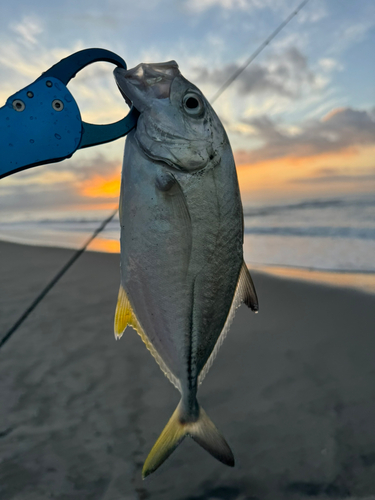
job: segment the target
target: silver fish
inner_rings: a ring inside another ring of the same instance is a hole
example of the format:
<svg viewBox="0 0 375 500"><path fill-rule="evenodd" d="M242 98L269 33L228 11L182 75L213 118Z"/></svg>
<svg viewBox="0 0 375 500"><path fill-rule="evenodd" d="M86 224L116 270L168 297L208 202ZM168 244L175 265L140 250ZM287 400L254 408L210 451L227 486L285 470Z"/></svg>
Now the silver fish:
<svg viewBox="0 0 375 500"><path fill-rule="evenodd" d="M197 401L197 390L209 369L227 333L237 307L244 301L253 311L258 311L258 301L252 280L243 259L243 213L234 161L228 138L218 117L199 89L182 76L175 61L156 64L141 64L130 70L117 68L114 72L117 84L127 103L132 102L140 113L137 126L127 137L124 156L120 204L121 242L121 283L115 318L115 337L120 338L128 325L132 326L140 335L162 370L181 393L181 401L146 459L142 473L144 477L157 469L187 435L224 464L234 466L234 457L227 443Z"/></svg>

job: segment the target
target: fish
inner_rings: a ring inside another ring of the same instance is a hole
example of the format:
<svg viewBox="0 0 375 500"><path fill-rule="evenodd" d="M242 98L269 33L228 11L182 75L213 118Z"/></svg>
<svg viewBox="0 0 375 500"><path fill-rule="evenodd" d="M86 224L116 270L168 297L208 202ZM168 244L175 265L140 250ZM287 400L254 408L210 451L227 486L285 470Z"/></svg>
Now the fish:
<svg viewBox="0 0 375 500"><path fill-rule="evenodd" d="M253 281L243 258L243 238L244 232L243 211L233 153L223 125L208 101L196 86L183 77L175 60L163 63L141 64L129 70L115 68L114 74L117 85L127 103L133 105L139 112L138 124L127 136L124 154L119 208L121 231L121 255L120 259L121 281L114 321L115 338L120 339L128 325L136 330L164 373L181 394L180 402L146 459L142 472L143 479L156 470L188 435L220 462L234 467L234 457L229 445L197 401L197 390L211 366L232 322L236 310L242 302L254 311L258 312L258 300Z"/></svg>

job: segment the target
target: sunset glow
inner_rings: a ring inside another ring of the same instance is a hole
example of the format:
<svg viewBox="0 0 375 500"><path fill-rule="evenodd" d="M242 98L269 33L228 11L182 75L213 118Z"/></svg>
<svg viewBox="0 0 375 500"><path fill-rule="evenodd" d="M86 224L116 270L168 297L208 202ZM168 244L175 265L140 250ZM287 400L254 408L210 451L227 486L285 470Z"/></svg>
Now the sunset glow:
<svg viewBox="0 0 375 500"><path fill-rule="evenodd" d="M100 238L96 238L91 242L89 246L89 250L100 252L113 253L120 253L120 242L118 241Z"/></svg>
<svg viewBox="0 0 375 500"><path fill-rule="evenodd" d="M244 203L268 203L278 200L343 196L375 192L375 116L373 86L375 70L372 60L375 35L375 6L371 0L353 3L348 0L317 0L307 4L221 96L213 106L227 131L234 153ZM34 80L52 65L73 52L91 46L102 46L118 53L131 68L142 62L159 62L175 59L185 77L199 87L209 100L225 81L287 16L295 6L286 0L276 2L232 1L200 1L198 10L194 2L161 0L145 9L139 4L132 5L132 24L126 17L127 10L118 4L115 15L106 1L94 5L86 0L76 5L77 16L83 23L71 22L71 17L61 17L58 33L53 29L56 12L54 4L35 4L24 9L28 14L22 17L11 3L1 18L0 78L4 84L0 92L3 99ZM20 172L0 182L0 208L2 214L24 211L48 214L52 211L102 211L104 218L109 207L118 202L124 139L78 151L69 160ZM115 122L128 112L128 107L115 84L110 63L100 62L88 66L69 83L69 88L79 106L83 119L92 123ZM159 33L155 36L155 15L158 20Z"/></svg>
<svg viewBox="0 0 375 500"><path fill-rule="evenodd" d="M94 198L111 198L118 199L120 192L120 171L117 175L111 178L104 178L97 176L88 179L82 184L81 189L81 194L84 196Z"/></svg>
<svg viewBox="0 0 375 500"><path fill-rule="evenodd" d="M244 201L279 199L291 197L295 198L307 196L332 196L345 194L367 192L371 189L375 191L375 171L374 167L375 147L351 147L342 151L309 156L298 157L294 156L283 157L252 164L241 164L237 166L237 170L240 187Z"/></svg>

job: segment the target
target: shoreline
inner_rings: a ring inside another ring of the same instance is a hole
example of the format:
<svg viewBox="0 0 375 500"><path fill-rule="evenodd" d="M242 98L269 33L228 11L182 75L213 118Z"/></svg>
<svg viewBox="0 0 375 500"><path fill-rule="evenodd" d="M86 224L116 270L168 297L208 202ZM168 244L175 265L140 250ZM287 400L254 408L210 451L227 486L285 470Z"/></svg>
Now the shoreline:
<svg viewBox="0 0 375 500"><path fill-rule="evenodd" d="M338 270L329 270L299 267L262 264L247 263L250 270L281 278L331 286L338 288L347 288L371 294L375 294L375 272L346 271ZM90 252L106 254L120 254L120 243L116 240L109 240L98 235L89 245L86 251ZM3 243L35 248L48 249L52 248L68 250L73 252L77 251L80 247L75 248L69 247L55 246L52 244L33 243L12 240L0 239L0 245ZM87 238L82 238L83 245Z"/></svg>

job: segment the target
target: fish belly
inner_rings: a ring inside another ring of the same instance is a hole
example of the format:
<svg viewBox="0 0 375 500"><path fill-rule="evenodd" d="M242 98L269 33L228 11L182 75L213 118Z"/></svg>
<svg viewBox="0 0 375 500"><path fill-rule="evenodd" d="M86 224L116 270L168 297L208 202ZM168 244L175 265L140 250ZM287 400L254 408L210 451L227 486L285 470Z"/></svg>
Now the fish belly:
<svg viewBox="0 0 375 500"><path fill-rule="evenodd" d="M121 280L134 312L144 332L173 375L180 381L183 392L196 388L197 378L212 351L224 325L231 305L242 263L242 209L233 159L230 151L223 156L220 164L193 174L185 173L169 168L161 162L154 162L142 154L132 132L127 138L122 178L120 215L121 227Z"/></svg>

